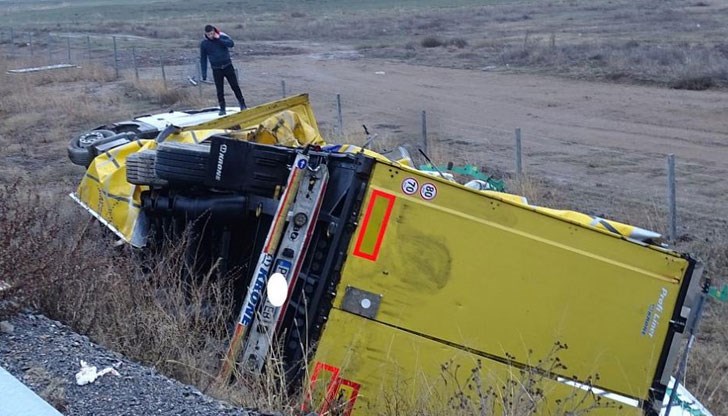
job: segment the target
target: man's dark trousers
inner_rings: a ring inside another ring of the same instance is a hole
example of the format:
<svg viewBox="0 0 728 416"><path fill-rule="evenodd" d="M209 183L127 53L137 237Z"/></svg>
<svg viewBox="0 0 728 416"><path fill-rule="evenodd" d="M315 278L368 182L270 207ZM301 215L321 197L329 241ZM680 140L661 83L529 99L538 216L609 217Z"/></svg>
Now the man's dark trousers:
<svg viewBox="0 0 728 416"><path fill-rule="evenodd" d="M224 79L226 78L234 94L241 106L246 105L240 88L238 82L234 67L233 65L228 65L222 69L213 69L212 71L217 93L217 98L221 109L226 109L224 94Z"/></svg>

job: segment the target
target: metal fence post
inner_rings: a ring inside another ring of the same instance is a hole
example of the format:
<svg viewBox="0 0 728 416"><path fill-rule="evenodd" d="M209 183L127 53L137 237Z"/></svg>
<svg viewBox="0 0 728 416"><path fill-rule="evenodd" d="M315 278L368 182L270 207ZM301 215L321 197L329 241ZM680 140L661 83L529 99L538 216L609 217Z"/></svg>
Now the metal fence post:
<svg viewBox="0 0 728 416"><path fill-rule="evenodd" d="M70 37L71 36L67 37L67 58L69 65L71 62L71 50Z"/></svg>
<svg viewBox="0 0 728 416"><path fill-rule="evenodd" d="M337 103L337 120L338 132L340 136L344 136L343 127L343 120L342 113L341 98L340 94L337 93L336 97Z"/></svg>
<svg viewBox="0 0 728 416"><path fill-rule="evenodd" d="M52 64L53 58L52 37L49 33L48 38L48 58L49 64Z"/></svg>
<svg viewBox="0 0 728 416"><path fill-rule="evenodd" d="M668 181L668 215L669 235L669 239L673 244L677 238L677 224L676 201L676 189L675 166L675 158L674 154L669 154L667 157Z"/></svg>
<svg viewBox="0 0 728 416"><path fill-rule="evenodd" d="M422 132L423 151L427 154L428 152L428 148L427 127L426 112L424 109L421 114Z"/></svg>
<svg viewBox="0 0 728 416"><path fill-rule="evenodd" d="M167 82L164 64L162 58L160 58L160 63L163 81L165 91L167 88Z"/></svg>
<svg viewBox="0 0 728 416"><path fill-rule="evenodd" d="M198 91L200 99L203 95L202 86L202 71L201 62L197 61L195 65L197 69L197 75L198 73L197 81Z"/></svg>
<svg viewBox="0 0 728 416"><path fill-rule="evenodd" d="M91 59L91 45L90 36L87 35L86 39L87 49L87 59L90 63Z"/></svg>
<svg viewBox="0 0 728 416"><path fill-rule="evenodd" d="M32 33L28 33L29 42L29 46L30 56L33 57L34 53L33 48L33 44Z"/></svg>
<svg viewBox="0 0 728 416"><path fill-rule="evenodd" d="M111 38L113 39L114 59L115 76L118 80L119 76L118 57L116 35Z"/></svg>
<svg viewBox="0 0 728 416"><path fill-rule="evenodd" d="M281 80L281 86L282 94L282 98L285 98L287 95L286 88L286 84L285 80Z"/></svg>
<svg viewBox="0 0 728 416"><path fill-rule="evenodd" d="M515 156L516 174L520 176L523 172L522 163L522 151L521 132L521 128L516 128L515 133Z"/></svg>
<svg viewBox="0 0 728 416"><path fill-rule="evenodd" d="M139 79L139 74L137 62L136 58L135 49L136 48L132 47L132 58L135 74L135 79L138 83Z"/></svg>
<svg viewBox="0 0 728 416"><path fill-rule="evenodd" d="M13 52L13 47L15 44L14 36L14 32L12 28L11 28L9 32L10 39L10 44L8 48L6 49L6 53L5 55L6 59L10 59L11 55L14 51Z"/></svg>

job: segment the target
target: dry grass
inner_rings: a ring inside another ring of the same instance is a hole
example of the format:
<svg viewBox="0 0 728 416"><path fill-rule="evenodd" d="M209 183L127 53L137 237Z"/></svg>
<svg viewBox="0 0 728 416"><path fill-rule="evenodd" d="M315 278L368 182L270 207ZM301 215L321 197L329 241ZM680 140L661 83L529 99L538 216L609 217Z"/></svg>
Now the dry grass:
<svg viewBox="0 0 728 416"><path fill-rule="evenodd" d="M153 257L113 245L115 238L94 220L78 220L86 217L69 199L57 196L42 197L41 186L18 182L9 186L0 186L0 222L4 231L0 244L0 273L12 288L1 293L19 304L34 306L52 318L63 321L82 333L90 335L94 340L133 359L155 366L168 375L199 386L209 382L216 370L228 323L232 321L231 308L218 306L231 304L229 282L216 279L215 269L197 279L183 278L192 266L184 262L185 240L164 246ZM18 258L30 260L18 262ZM5 313L13 311L6 307Z"/></svg>
<svg viewBox="0 0 728 416"><path fill-rule="evenodd" d="M68 405L64 385L66 381L62 378L52 376L48 371L41 367L32 367L27 370L23 376L23 382L33 387L38 393L38 395L60 412L65 412Z"/></svg>
<svg viewBox="0 0 728 416"><path fill-rule="evenodd" d="M504 47L499 55L503 65L544 69L567 74L579 78L598 78L613 81L623 81L658 83L677 89L704 90L712 87L728 85L728 57L720 51L710 47L686 44L666 45L645 44L634 41L623 41L599 43L590 42L556 45L554 37L547 37L530 36L527 32L522 45L509 45Z"/></svg>
<svg viewBox="0 0 728 416"><path fill-rule="evenodd" d="M178 107L199 106L203 101L196 95L189 91L191 90L167 85L162 80L156 79L150 80L143 80L132 82L127 82L126 87L126 93L141 101L145 101L156 104L163 107Z"/></svg>
<svg viewBox="0 0 728 416"><path fill-rule="evenodd" d="M24 74L7 74L6 69L21 68L37 66L39 62L22 60L13 62L5 61L0 62L0 93L4 97L0 104L0 114L6 115L7 119L0 128L0 134L11 136L21 135L29 128L48 128L56 125L68 129L72 123L92 122L101 118L104 112L118 104L118 98L112 94L98 93L102 86L113 79L113 72L107 68L96 66L62 69L50 71ZM82 82L86 85L85 93L81 94L74 88L67 85Z"/></svg>

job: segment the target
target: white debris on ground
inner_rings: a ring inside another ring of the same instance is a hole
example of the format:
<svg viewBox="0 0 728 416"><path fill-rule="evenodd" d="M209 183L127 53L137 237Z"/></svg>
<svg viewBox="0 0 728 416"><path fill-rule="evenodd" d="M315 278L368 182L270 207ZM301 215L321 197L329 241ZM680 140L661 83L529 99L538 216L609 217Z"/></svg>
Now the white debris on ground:
<svg viewBox="0 0 728 416"><path fill-rule="evenodd" d="M102 371L97 371L97 367L89 365L86 361L80 360L81 369L75 376L77 385L81 386L92 383L97 379L109 373L118 377L122 375L115 369L111 367L107 367L101 370Z"/></svg>
<svg viewBox="0 0 728 416"><path fill-rule="evenodd" d="M55 65L50 65L46 66L25 68L9 70L7 72L12 74L23 73L37 72L44 71L59 69L74 68L80 68L79 66L71 64L57 64Z"/></svg>

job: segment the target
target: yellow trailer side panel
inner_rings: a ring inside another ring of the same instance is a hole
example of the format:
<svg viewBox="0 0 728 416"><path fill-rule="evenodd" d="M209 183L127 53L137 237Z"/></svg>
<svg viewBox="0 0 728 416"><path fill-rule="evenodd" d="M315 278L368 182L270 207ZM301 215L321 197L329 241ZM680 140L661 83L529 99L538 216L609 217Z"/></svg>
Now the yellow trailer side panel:
<svg viewBox="0 0 728 416"><path fill-rule="evenodd" d="M565 377L581 380L596 376L600 387L633 397L645 399L656 371L680 284L689 262L671 251L634 243L599 230L504 201L404 168L377 163L357 230L353 237L335 303L335 308L341 308L347 286L382 295L380 306L375 320L444 342L523 363L534 357L544 357L557 341L569 346L560 356L567 368L558 372ZM382 208L382 195L392 201L390 211ZM361 250L377 246L376 255L362 255ZM370 239L379 237L376 223L386 228L377 242ZM327 328L323 337L332 336Z"/></svg>

